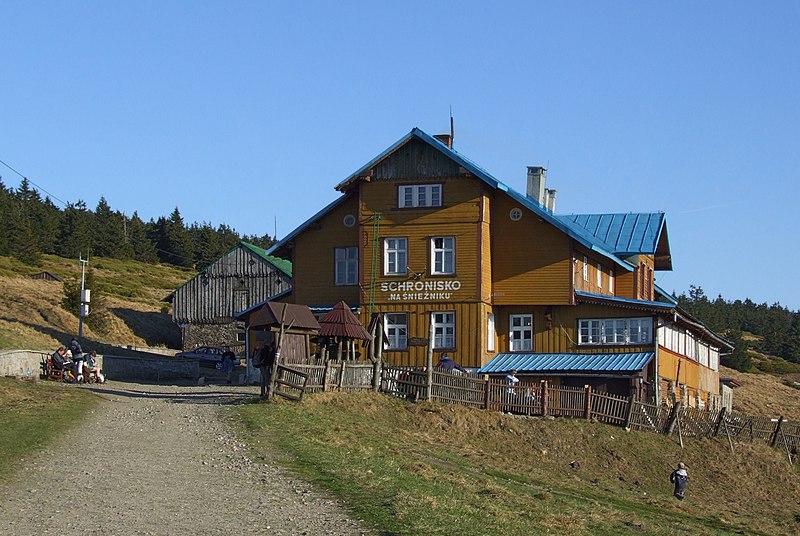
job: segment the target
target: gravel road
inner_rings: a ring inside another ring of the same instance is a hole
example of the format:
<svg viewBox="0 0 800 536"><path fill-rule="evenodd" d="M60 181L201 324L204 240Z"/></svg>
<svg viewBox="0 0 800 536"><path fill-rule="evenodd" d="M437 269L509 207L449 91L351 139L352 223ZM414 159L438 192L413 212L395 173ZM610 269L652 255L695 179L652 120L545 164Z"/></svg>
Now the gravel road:
<svg viewBox="0 0 800 536"><path fill-rule="evenodd" d="M257 388L219 385L180 387L109 382L103 385L75 387L92 389L103 400L85 421L66 434L54 445L24 461L25 468L0 488L0 534L27 535L56 534L163 535L188 534L369 535L337 502L290 476L273 463L267 451L253 459L245 455L244 447L225 423L225 415L232 405L257 395Z"/></svg>

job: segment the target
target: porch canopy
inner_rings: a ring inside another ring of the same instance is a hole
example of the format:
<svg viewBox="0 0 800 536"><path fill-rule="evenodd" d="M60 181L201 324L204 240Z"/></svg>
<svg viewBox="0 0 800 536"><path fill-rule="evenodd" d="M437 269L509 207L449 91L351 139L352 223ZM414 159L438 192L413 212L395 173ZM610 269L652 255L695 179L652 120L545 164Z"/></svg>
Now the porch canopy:
<svg viewBox="0 0 800 536"><path fill-rule="evenodd" d="M307 330L316 332L320 329L320 325L310 310L306 305L292 304L267 301L254 307L237 314L237 319L244 320L247 329L262 329L280 325L284 309L286 307L285 325L297 330Z"/></svg>
<svg viewBox="0 0 800 536"><path fill-rule="evenodd" d="M596 375L601 374L630 375L639 372L645 368L654 356L654 352L641 352L637 353L572 354L500 353L477 371L481 373L492 374L507 373L513 370L523 373L547 374L547 373Z"/></svg>

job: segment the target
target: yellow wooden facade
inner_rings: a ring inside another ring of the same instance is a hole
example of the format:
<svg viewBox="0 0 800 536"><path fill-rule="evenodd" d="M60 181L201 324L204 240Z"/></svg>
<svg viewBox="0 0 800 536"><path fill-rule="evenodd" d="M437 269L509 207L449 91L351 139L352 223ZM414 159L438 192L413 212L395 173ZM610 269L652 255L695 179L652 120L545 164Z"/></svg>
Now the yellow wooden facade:
<svg viewBox="0 0 800 536"><path fill-rule="evenodd" d="M325 307L342 300L355 307L362 323L367 326L372 313L406 313L408 347L383 351L384 358L394 365L425 365L432 312L452 312L455 316L454 345L433 350L435 362L445 352L467 367L482 367L498 353L509 351L509 315L532 315L532 353L622 353L655 352L657 345L584 345L579 343L580 319L646 318L653 322L652 334L657 330L658 310L629 308L608 304L577 303L576 291L613 299L654 300L653 256L639 255L623 260L599 253L514 197L448 157L446 153L414 137L338 187L343 197L332 208L281 243L270 253L289 257L293 264L294 284L293 302ZM335 248L358 247L358 282L352 285L335 285ZM439 205L410 208L400 207L401 187L439 187L442 199ZM453 237L455 270L447 275L434 275L432 240L438 237ZM692 389L718 394L711 372L700 374L697 362L684 364L680 380ZM385 242L388 238L406 240L406 266L398 275L387 275ZM662 351L657 373L664 379L676 379L672 353ZM645 377L656 375L655 363L651 363ZM490 332L490 315L494 320L494 332Z"/></svg>

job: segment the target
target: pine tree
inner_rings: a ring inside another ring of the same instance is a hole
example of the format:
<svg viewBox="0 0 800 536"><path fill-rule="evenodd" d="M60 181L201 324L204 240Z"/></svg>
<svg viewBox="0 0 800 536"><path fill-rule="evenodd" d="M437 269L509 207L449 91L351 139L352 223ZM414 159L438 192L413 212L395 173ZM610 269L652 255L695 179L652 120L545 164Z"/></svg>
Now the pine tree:
<svg viewBox="0 0 800 536"><path fill-rule="evenodd" d="M59 230L59 238L57 252L60 256L70 258L78 258L80 255L87 256L92 249L93 236L92 229L92 223L93 215L87 210L84 202L80 200L74 204L69 204L65 210Z"/></svg>
<svg viewBox="0 0 800 536"><path fill-rule="evenodd" d="M747 341L743 340L741 331L736 330L730 334L734 337L734 343L735 347L733 352L729 355L723 357L721 361L722 365L744 372L749 371L752 367L752 361L748 351L749 347Z"/></svg>
<svg viewBox="0 0 800 536"><path fill-rule="evenodd" d="M127 223L127 239L132 249L132 258L139 261L154 264L159 261L155 245L148 235L147 225L140 219L136 211Z"/></svg>
<svg viewBox="0 0 800 536"><path fill-rule="evenodd" d="M10 254L24 263L31 265L38 265L41 261L41 251L38 245L37 239L32 227L30 215L25 209L23 205L20 201L14 201L11 205L10 216L8 224L8 250Z"/></svg>
<svg viewBox="0 0 800 536"><path fill-rule="evenodd" d="M95 211L95 237L93 245L93 249L94 255L116 258L123 258L125 239L123 228L123 223L118 213L114 213L104 197L101 197Z"/></svg>
<svg viewBox="0 0 800 536"><path fill-rule="evenodd" d="M163 262L179 266L191 267L193 262L193 255L191 239L188 231L185 227L177 206L168 219L161 217L156 221L152 231L152 238L156 245L159 259Z"/></svg>
<svg viewBox="0 0 800 536"><path fill-rule="evenodd" d="M34 231L37 235L40 246L44 253L55 254L56 252L60 226L63 214L55 204L51 201L49 197L46 197L34 214Z"/></svg>
<svg viewBox="0 0 800 536"><path fill-rule="evenodd" d="M12 193L5 185L0 176L0 255L6 255L10 254L9 243L9 229L11 217L11 213L13 200Z"/></svg>
<svg viewBox="0 0 800 536"><path fill-rule="evenodd" d="M41 203L41 199L37 191L31 188L27 179L23 178L19 188L14 192L10 202L9 218L7 223L8 233L8 252L26 264L37 265L41 262L41 248L38 236L35 231L36 225L34 218L35 213Z"/></svg>

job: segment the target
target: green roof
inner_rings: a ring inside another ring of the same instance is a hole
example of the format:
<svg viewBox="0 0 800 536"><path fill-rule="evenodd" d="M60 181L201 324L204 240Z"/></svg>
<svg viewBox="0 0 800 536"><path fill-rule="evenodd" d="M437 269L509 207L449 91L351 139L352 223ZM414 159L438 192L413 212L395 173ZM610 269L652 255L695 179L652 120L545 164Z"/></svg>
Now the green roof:
<svg viewBox="0 0 800 536"><path fill-rule="evenodd" d="M261 248L249 243L240 240L240 245L244 246L270 263L290 277L292 276L292 265L291 261L273 256L267 254L267 250Z"/></svg>

